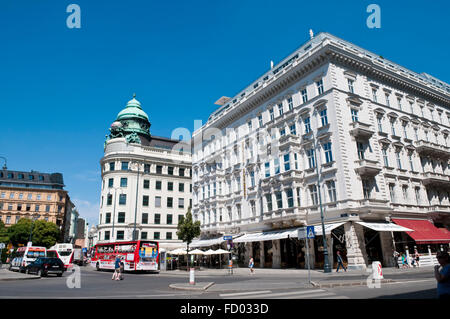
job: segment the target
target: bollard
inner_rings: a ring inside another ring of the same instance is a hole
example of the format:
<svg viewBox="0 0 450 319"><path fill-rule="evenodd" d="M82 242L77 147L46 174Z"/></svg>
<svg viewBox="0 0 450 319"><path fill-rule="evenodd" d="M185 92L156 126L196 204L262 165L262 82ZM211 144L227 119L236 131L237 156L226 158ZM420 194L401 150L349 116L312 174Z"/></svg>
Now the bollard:
<svg viewBox="0 0 450 319"><path fill-rule="evenodd" d="M190 268L190 282L188 282L192 285L195 285L195 268Z"/></svg>
<svg viewBox="0 0 450 319"><path fill-rule="evenodd" d="M233 274L233 268L232 259L230 259L229 262L228 266L228 270L229 274Z"/></svg>
<svg viewBox="0 0 450 319"><path fill-rule="evenodd" d="M375 261L373 262L372 263L372 278L376 280L378 280L383 279L382 266L380 262L376 261Z"/></svg>

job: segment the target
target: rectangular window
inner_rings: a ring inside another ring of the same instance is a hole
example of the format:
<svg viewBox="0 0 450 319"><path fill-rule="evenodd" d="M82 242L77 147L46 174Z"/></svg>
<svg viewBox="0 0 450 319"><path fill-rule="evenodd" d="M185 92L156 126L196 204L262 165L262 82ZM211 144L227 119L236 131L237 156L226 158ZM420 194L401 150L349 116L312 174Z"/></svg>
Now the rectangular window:
<svg viewBox="0 0 450 319"><path fill-rule="evenodd" d="M266 200L268 209L268 211L272 211L273 210L272 203L272 196L273 195L269 194L264 195L266 196Z"/></svg>
<svg viewBox="0 0 450 319"><path fill-rule="evenodd" d="M148 224L148 213L143 213L142 216L142 224Z"/></svg>
<svg viewBox="0 0 450 319"><path fill-rule="evenodd" d="M155 207L161 207L161 198L160 196L156 196L155 199Z"/></svg>
<svg viewBox="0 0 450 319"><path fill-rule="evenodd" d="M401 98L397 98L397 102L399 110L402 110Z"/></svg>
<svg viewBox="0 0 450 319"><path fill-rule="evenodd" d="M316 83L318 94L319 95L323 94L324 90L323 85L323 81L322 79L316 82Z"/></svg>
<svg viewBox="0 0 450 319"><path fill-rule="evenodd" d="M180 176L184 177L185 175L185 168L179 168L179 176Z"/></svg>
<svg viewBox="0 0 450 319"><path fill-rule="evenodd" d="M167 185L167 190L169 191L173 191L173 182L168 182Z"/></svg>
<svg viewBox="0 0 450 319"><path fill-rule="evenodd" d="M311 117L308 117L304 119L305 134L309 133L311 131L310 118Z"/></svg>
<svg viewBox="0 0 450 319"><path fill-rule="evenodd" d="M110 238L110 231L105 231L104 238L104 240L109 240Z"/></svg>
<svg viewBox="0 0 450 319"><path fill-rule="evenodd" d="M293 108L293 101L292 97L290 97L287 99L288 105L289 110L292 110Z"/></svg>
<svg viewBox="0 0 450 319"><path fill-rule="evenodd" d="M293 124L289 126L290 134L292 135L296 135L296 128L295 124Z"/></svg>
<svg viewBox="0 0 450 319"><path fill-rule="evenodd" d="M275 175L279 174L280 172L280 163L279 158L275 158L274 161L274 171Z"/></svg>
<svg viewBox="0 0 450 319"><path fill-rule="evenodd" d="M259 127L262 127L263 125L263 120L262 115L259 115L258 117Z"/></svg>
<svg viewBox="0 0 450 319"><path fill-rule="evenodd" d="M125 212L119 212L118 215L118 223L125 223Z"/></svg>
<svg viewBox="0 0 450 319"><path fill-rule="evenodd" d="M398 169L402 169L402 165L401 161L400 152L398 152L400 151L396 152L397 165Z"/></svg>
<svg viewBox="0 0 450 319"><path fill-rule="evenodd" d="M332 202L336 202L337 200L336 192L335 181L327 181L326 184L327 185L329 201Z"/></svg>
<svg viewBox="0 0 450 319"><path fill-rule="evenodd" d="M280 103L278 105L278 109L280 117L282 115L283 115L284 112L283 105L284 104Z"/></svg>
<svg viewBox="0 0 450 319"><path fill-rule="evenodd" d="M395 184L389 184L390 197L391 201L391 202L395 202L396 201L395 196Z"/></svg>
<svg viewBox="0 0 450 319"><path fill-rule="evenodd" d="M370 199L371 197L371 191L372 189L370 180L364 179L362 180L363 194L363 195L365 199Z"/></svg>
<svg viewBox="0 0 450 319"><path fill-rule="evenodd" d="M415 189L415 193L416 201L417 205L420 205L421 204L420 193L420 187L416 187Z"/></svg>
<svg viewBox="0 0 450 319"><path fill-rule="evenodd" d="M389 163L388 158L387 150L388 149L384 148L382 149L384 164L386 167L389 167Z"/></svg>
<svg viewBox="0 0 450 319"><path fill-rule="evenodd" d="M168 170L168 175L174 175L174 167L170 167L169 165Z"/></svg>
<svg viewBox="0 0 450 319"><path fill-rule="evenodd" d="M168 197L167 200L167 206L168 208L172 208L173 206L173 199L172 197Z"/></svg>
<svg viewBox="0 0 450 319"><path fill-rule="evenodd" d="M40 211L40 205L35 205L35 211L38 212Z"/></svg>
<svg viewBox="0 0 450 319"><path fill-rule="evenodd" d="M162 174L162 166L161 165L157 165L156 168L156 173L158 174Z"/></svg>
<svg viewBox="0 0 450 319"><path fill-rule="evenodd" d="M283 156L284 162L284 171L286 172L290 170L290 154L288 153Z"/></svg>
<svg viewBox="0 0 450 319"><path fill-rule="evenodd" d="M160 238L160 232L154 232L154 238L155 240L159 240Z"/></svg>
<svg viewBox="0 0 450 319"><path fill-rule="evenodd" d="M184 208L184 198L179 198L178 208Z"/></svg>
<svg viewBox="0 0 450 319"><path fill-rule="evenodd" d="M106 213L105 222L107 224L111 223L111 213Z"/></svg>
<svg viewBox="0 0 450 319"><path fill-rule="evenodd" d="M114 183L114 179L113 178L109 178L108 183L108 187L111 188L113 187Z"/></svg>
<svg viewBox="0 0 450 319"><path fill-rule="evenodd" d="M307 154L309 167L310 169L315 168L315 158L314 149L310 149L306 151Z"/></svg>
<svg viewBox="0 0 450 319"><path fill-rule="evenodd" d="M329 163L333 161L332 150L331 146L331 142L330 142L323 144L323 147L325 154L326 163Z"/></svg>
<svg viewBox="0 0 450 319"><path fill-rule="evenodd" d="M269 110L270 118L271 121L274 120L274 112L273 108Z"/></svg>
<svg viewBox="0 0 450 319"><path fill-rule="evenodd" d="M127 178L121 178L120 183L120 187L127 187Z"/></svg>
<svg viewBox="0 0 450 319"><path fill-rule="evenodd" d="M149 196L145 195L143 197L143 201L142 205L145 206L149 206Z"/></svg>
<svg viewBox="0 0 450 319"><path fill-rule="evenodd" d="M179 192L184 192L184 183L179 183Z"/></svg>
<svg viewBox="0 0 450 319"><path fill-rule="evenodd" d="M172 223L172 214L168 214L166 219L166 223L169 225L173 224Z"/></svg>
<svg viewBox="0 0 450 319"><path fill-rule="evenodd" d="M306 88L301 91L302 99L303 103L306 103L308 100L307 92Z"/></svg>
<svg viewBox="0 0 450 319"><path fill-rule="evenodd" d="M146 232L142 232L141 234L141 238L142 240L146 240L147 238L148 233Z"/></svg>
<svg viewBox="0 0 450 319"><path fill-rule="evenodd" d="M350 79L346 79L348 80L348 86L349 92L354 93L354 81Z"/></svg>
<svg viewBox="0 0 450 319"><path fill-rule="evenodd" d="M382 119L382 117L378 116L377 119L378 126L378 130L379 132L383 132Z"/></svg>
<svg viewBox="0 0 450 319"><path fill-rule="evenodd" d="M167 232L166 234L166 238L167 240L171 240L172 238L172 232Z"/></svg>
<svg viewBox="0 0 450 319"><path fill-rule="evenodd" d="M280 136L282 136L286 135L286 131L285 128L282 128L280 131Z"/></svg>
<svg viewBox="0 0 450 319"><path fill-rule="evenodd" d="M107 199L107 205L112 205L112 195L110 194L108 194Z"/></svg>
<svg viewBox="0 0 450 319"><path fill-rule="evenodd" d="M328 123L327 113L327 109L323 109L321 112L320 110L320 114L322 126L326 126Z"/></svg>
<svg viewBox="0 0 450 319"><path fill-rule="evenodd" d="M372 98L373 102L377 102L377 90L373 89L372 90Z"/></svg>
<svg viewBox="0 0 450 319"><path fill-rule="evenodd" d="M386 105L389 107L390 105L390 98L389 94L385 94Z"/></svg>
<svg viewBox="0 0 450 319"><path fill-rule="evenodd" d="M358 110L352 109L351 110L352 122L358 122Z"/></svg>
<svg viewBox="0 0 450 319"><path fill-rule="evenodd" d="M119 240L123 240L124 238L124 231L117 231L117 235L116 239Z"/></svg>
<svg viewBox="0 0 450 319"><path fill-rule="evenodd" d="M150 181L148 180L144 180L143 184L143 188L145 189L149 189L150 183Z"/></svg>
<svg viewBox="0 0 450 319"><path fill-rule="evenodd" d="M282 201L282 194L281 192L277 192L275 193L276 197L277 207L279 209L283 208Z"/></svg>
<svg viewBox="0 0 450 319"><path fill-rule="evenodd" d="M128 166L129 162L121 162L121 170L128 170Z"/></svg>
<svg viewBox="0 0 450 319"><path fill-rule="evenodd" d="M161 216L160 214L155 214L154 219L154 224L160 224L160 220Z"/></svg>
<svg viewBox="0 0 450 319"><path fill-rule="evenodd" d="M291 208L294 206L293 191L292 189L287 189L286 193L287 199L288 207Z"/></svg>
<svg viewBox="0 0 450 319"><path fill-rule="evenodd" d="M150 173L150 164L144 164L144 173L148 173L146 174Z"/></svg>
<svg viewBox="0 0 450 319"><path fill-rule="evenodd" d="M270 162L266 162L265 165L265 177L269 177L270 175Z"/></svg>
<svg viewBox="0 0 450 319"><path fill-rule="evenodd" d="M364 144L360 142L357 142L358 157L360 161L361 160L365 159L365 155Z"/></svg>
<svg viewBox="0 0 450 319"><path fill-rule="evenodd" d="M119 197L119 205L126 205L126 194L120 194Z"/></svg>
<svg viewBox="0 0 450 319"><path fill-rule="evenodd" d="M113 162L109 163L109 169L110 171L114 171L115 169L115 164L116 163Z"/></svg>
<svg viewBox="0 0 450 319"><path fill-rule="evenodd" d="M309 185L309 189L311 198L312 205L314 206L318 205L318 201L317 186L315 185Z"/></svg>

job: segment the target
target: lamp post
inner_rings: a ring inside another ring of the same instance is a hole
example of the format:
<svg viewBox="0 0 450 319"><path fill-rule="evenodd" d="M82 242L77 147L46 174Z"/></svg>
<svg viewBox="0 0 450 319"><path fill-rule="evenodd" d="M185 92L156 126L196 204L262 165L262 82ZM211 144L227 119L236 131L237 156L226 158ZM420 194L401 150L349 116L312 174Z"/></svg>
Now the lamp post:
<svg viewBox="0 0 450 319"><path fill-rule="evenodd" d="M135 163L134 161L134 166L137 167L137 174L136 193L136 198L135 211L134 228L132 238L133 241L137 240L136 235L136 230L137 216L138 198L139 183L140 165L138 161L136 161Z"/></svg>
<svg viewBox="0 0 450 319"><path fill-rule="evenodd" d="M324 223L324 219L322 203L321 195L320 182L320 176L317 158L317 141L313 131L312 136L312 137L314 141L314 154L316 167L317 179L317 190L319 197L319 202L321 219L322 233L323 240L324 256L324 273L330 273L331 271L331 266L330 266L328 253L327 242Z"/></svg>

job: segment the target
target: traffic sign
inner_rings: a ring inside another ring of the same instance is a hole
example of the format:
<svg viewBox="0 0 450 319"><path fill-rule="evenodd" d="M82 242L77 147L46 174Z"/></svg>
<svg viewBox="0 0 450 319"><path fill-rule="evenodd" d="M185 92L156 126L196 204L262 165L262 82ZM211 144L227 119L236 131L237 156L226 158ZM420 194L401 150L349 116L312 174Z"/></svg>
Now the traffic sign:
<svg viewBox="0 0 450 319"><path fill-rule="evenodd" d="M227 241L228 240L232 240L232 236L223 236L223 240Z"/></svg>
<svg viewBox="0 0 450 319"><path fill-rule="evenodd" d="M5 248L5 244L4 243L0 243L0 249L4 249Z"/></svg>
<svg viewBox="0 0 450 319"><path fill-rule="evenodd" d="M315 238L314 226L307 226L307 238Z"/></svg>

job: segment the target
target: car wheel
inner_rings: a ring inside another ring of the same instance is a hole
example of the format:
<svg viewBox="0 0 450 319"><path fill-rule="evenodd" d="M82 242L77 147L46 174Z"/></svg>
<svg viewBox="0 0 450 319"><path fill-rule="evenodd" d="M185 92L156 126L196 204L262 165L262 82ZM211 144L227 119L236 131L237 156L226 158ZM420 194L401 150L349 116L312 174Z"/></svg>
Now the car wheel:
<svg viewBox="0 0 450 319"><path fill-rule="evenodd" d="M30 274L30 269L28 267L25 272L27 273L25 274Z"/></svg>
<svg viewBox="0 0 450 319"><path fill-rule="evenodd" d="M100 271L100 267L98 262L96 265L96 270L99 271Z"/></svg>
<svg viewBox="0 0 450 319"><path fill-rule="evenodd" d="M59 277L62 277L63 273L60 273L56 275Z"/></svg>
<svg viewBox="0 0 450 319"><path fill-rule="evenodd" d="M37 273L37 274L39 277L43 277L43 273L41 269L39 269Z"/></svg>

